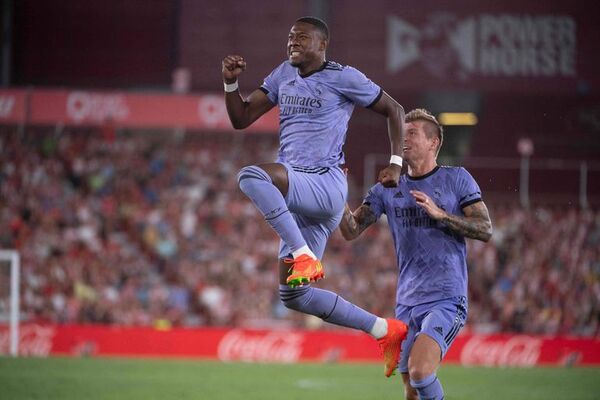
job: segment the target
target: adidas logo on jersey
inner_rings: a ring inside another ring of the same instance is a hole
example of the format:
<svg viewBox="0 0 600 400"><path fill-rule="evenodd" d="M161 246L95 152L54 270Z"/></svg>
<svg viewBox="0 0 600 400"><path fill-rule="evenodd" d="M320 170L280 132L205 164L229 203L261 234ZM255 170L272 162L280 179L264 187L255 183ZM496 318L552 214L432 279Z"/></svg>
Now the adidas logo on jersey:
<svg viewBox="0 0 600 400"><path fill-rule="evenodd" d="M438 326L436 327L434 327L433 330L434 330L441 336L443 336L443 328Z"/></svg>
<svg viewBox="0 0 600 400"><path fill-rule="evenodd" d="M404 196L402 192L403 191L399 191L392 197L397 198L404 198Z"/></svg>

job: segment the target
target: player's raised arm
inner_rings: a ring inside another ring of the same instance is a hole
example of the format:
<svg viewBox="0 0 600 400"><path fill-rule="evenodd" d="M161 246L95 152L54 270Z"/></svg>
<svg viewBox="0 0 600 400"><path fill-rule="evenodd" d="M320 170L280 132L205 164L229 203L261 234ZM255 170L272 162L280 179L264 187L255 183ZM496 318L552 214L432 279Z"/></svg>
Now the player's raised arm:
<svg viewBox="0 0 600 400"><path fill-rule="evenodd" d="M265 93L258 89L254 91L245 99L240 95L238 84L238 77L246 69L246 63L242 57L238 55L227 55L222 62L222 72L224 84L226 109L231 122L235 129L243 129L249 126L261 116L274 107L274 104L270 102Z"/></svg>
<svg viewBox="0 0 600 400"><path fill-rule="evenodd" d="M378 177L378 181L385 187L396 187L399 181L402 164L402 145L404 133L404 119L405 115L403 107L384 91L380 99L370 108L376 112L386 117L389 137L391 146L391 157L389 166L381 170Z"/></svg>
<svg viewBox="0 0 600 400"><path fill-rule="evenodd" d="M353 212L351 211L350 207L346 204L341 222L340 223L339 228L344 238L349 241L356 238L369 226L376 222L377 218L376 216L367 204L364 204L359 207Z"/></svg>

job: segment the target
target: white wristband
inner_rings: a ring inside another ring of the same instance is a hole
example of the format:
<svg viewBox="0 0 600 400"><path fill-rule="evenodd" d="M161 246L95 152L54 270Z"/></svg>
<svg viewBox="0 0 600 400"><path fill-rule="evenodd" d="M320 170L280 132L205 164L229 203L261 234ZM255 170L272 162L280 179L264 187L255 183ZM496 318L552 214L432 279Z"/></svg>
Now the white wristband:
<svg viewBox="0 0 600 400"><path fill-rule="evenodd" d="M238 90L238 82L237 79L234 83L230 84L228 84L224 82L224 91L227 93L233 92L237 90Z"/></svg>
<svg viewBox="0 0 600 400"><path fill-rule="evenodd" d="M401 166L402 166L403 161L402 157L396 155L392 155L390 159L390 164L395 164Z"/></svg>

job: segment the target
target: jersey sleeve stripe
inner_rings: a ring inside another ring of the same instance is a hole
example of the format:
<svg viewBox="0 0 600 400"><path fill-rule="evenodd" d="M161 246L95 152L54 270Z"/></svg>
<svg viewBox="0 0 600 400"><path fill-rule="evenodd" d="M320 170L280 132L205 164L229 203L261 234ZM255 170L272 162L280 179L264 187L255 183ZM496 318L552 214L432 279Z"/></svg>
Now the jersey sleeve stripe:
<svg viewBox="0 0 600 400"><path fill-rule="evenodd" d="M461 202L468 197L475 195L481 195L481 193L482 192L478 191L476 192L475 192L468 194L464 196L459 199L459 203L463 203Z"/></svg>
<svg viewBox="0 0 600 400"><path fill-rule="evenodd" d="M257 89L260 90L266 94L264 95L268 95L269 94L269 90L268 90L262 86L261 86Z"/></svg>
<svg viewBox="0 0 600 400"><path fill-rule="evenodd" d="M480 198L476 198L474 199L473 199L461 204L461 206L460 204L461 209L467 208L466 207L479 202L483 200Z"/></svg>
<svg viewBox="0 0 600 400"><path fill-rule="evenodd" d="M383 89L381 88L380 87L378 95L376 97L366 108L370 108L376 104L381 98L383 94Z"/></svg>

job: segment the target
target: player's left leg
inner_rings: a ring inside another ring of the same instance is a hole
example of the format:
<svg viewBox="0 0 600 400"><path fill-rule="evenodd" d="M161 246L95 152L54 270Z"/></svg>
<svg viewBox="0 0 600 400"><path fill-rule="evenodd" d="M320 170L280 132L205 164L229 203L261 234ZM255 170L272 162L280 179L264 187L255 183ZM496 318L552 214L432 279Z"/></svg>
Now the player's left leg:
<svg viewBox="0 0 600 400"><path fill-rule="evenodd" d="M417 337L410 353L408 367L409 367L410 387L415 389L421 399L440 400L444 398L444 394L442 386L437 377L436 372L441 360L441 349L437 342L432 338L426 334L422 334Z"/></svg>
<svg viewBox="0 0 600 400"><path fill-rule="evenodd" d="M288 279L290 274L289 264L284 261L284 257L289 250L284 242L280 244L280 283L279 290L281 299L285 306L293 310L316 316L329 323L364 331L377 339L385 339L388 348L397 348L399 353L400 344L406 335L406 327L402 322L393 320L385 320L355 305L333 292L306 285L290 287ZM321 258L324 252L326 243L332 231L336 229L341 217L341 213L332 218L326 219L317 219L295 214L294 217L307 243L317 256ZM396 365L398 354L396 354Z"/></svg>
<svg viewBox="0 0 600 400"><path fill-rule="evenodd" d="M326 322L345 327L363 331L378 340L385 362L385 374L389 377L395 369L399 359L401 344L406 336L408 329L402 321L391 319L384 319L373 314L344 299L336 293L314 287L310 285L304 285L293 288L286 284L287 270L288 265L281 260L281 271L286 271L280 275L280 283L279 288L280 298L285 306L290 309L319 317Z"/></svg>
<svg viewBox="0 0 600 400"><path fill-rule="evenodd" d="M444 392L436 373L441 361L460 330L466 322L467 310L466 297L455 297L419 307L416 313L423 316L418 317L420 328L408 359L408 369L410 380L410 386L417 391L421 399L439 400L444 398Z"/></svg>
<svg viewBox="0 0 600 400"><path fill-rule="evenodd" d="M292 288L286 283L288 264L280 260L280 271L286 271L281 275L279 290L280 298L285 306L290 309L319 317L326 322L363 331L369 333L375 325L378 317L349 302L340 296L333 292L313 287L309 284Z"/></svg>
<svg viewBox="0 0 600 400"><path fill-rule="evenodd" d="M286 255L290 250L283 240L280 244L280 262L279 275L280 285L279 290L281 299L285 306L293 310L317 316L327 322L368 332L372 329L378 317L347 301L335 293L306 285L289 287L290 264L285 261ZM325 246L329 236L339 223L341 214L327 219L313 218L297 214L292 214L308 245L317 257L321 259L325 250Z"/></svg>

